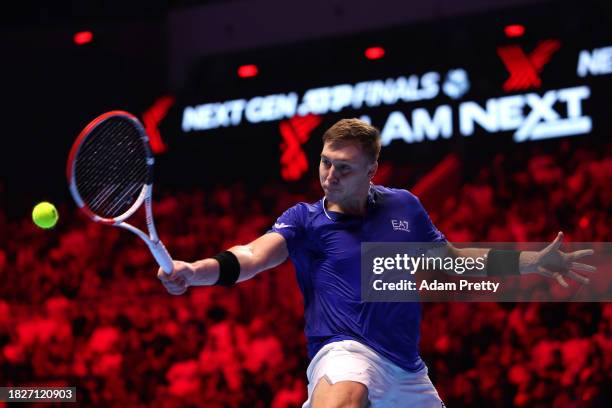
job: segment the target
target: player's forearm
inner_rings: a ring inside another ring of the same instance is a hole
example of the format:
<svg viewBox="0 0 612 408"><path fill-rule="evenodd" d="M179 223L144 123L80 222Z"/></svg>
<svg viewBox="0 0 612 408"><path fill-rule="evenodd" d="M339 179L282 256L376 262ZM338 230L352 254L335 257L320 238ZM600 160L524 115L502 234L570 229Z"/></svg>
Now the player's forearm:
<svg viewBox="0 0 612 408"><path fill-rule="evenodd" d="M535 251L521 251L519 258L519 271L521 275L531 273L537 272L537 265L539 252Z"/></svg>
<svg viewBox="0 0 612 408"><path fill-rule="evenodd" d="M194 270L192 279L190 279L190 284L194 286L198 286L202 285L206 286L213 285L218 281L220 266L218 261L213 258L207 258L191 263ZM241 282L251 278L261 271L254 259L254 255L252 249L246 244L241 246L235 246L229 249L236 257L240 265L240 273L237 282Z"/></svg>
<svg viewBox="0 0 612 408"><path fill-rule="evenodd" d="M193 270L193 274L191 279L189 279L189 284L192 286L207 286L214 285L218 281L219 275L219 263L215 259L211 258L207 258L191 263Z"/></svg>
<svg viewBox="0 0 612 408"><path fill-rule="evenodd" d="M219 283L227 287L236 282L241 282L249 279L261 272L272 268L282 263L289 256L284 237L277 233L267 233L246 245L234 246L228 250L233 256L223 252L214 257L195 262L190 265L192 269L189 280L191 285L213 285Z"/></svg>

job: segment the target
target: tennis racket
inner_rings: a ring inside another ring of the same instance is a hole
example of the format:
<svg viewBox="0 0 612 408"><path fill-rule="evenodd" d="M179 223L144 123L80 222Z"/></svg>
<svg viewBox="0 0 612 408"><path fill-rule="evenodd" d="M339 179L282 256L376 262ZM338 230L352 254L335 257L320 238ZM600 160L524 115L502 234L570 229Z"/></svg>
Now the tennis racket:
<svg viewBox="0 0 612 408"><path fill-rule="evenodd" d="M154 160L149 144L149 140L142 125L135 116L123 111L111 111L101 115L88 124L81 132L72 146L67 163L67 177L70 191L76 203L93 221L126 229L138 235L148 246L156 261L167 274L171 274L173 267L172 259L157 234L154 224L152 209L153 168ZM136 212L144 201L148 234L124 221Z"/></svg>

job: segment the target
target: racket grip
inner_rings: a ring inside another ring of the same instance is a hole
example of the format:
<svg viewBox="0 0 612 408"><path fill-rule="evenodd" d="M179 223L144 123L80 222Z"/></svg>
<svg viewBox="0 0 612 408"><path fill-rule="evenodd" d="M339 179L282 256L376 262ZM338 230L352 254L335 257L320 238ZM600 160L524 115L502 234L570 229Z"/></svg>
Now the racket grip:
<svg viewBox="0 0 612 408"><path fill-rule="evenodd" d="M158 240L157 243L149 243L150 250L155 259L164 272L169 275L173 269L173 261L161 240Z"/></svg>

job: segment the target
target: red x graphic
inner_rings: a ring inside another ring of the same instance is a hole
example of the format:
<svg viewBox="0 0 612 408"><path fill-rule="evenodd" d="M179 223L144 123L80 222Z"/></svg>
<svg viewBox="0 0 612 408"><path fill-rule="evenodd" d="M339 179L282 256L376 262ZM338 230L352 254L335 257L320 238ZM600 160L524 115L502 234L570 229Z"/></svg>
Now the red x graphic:
<svg viewBox="0 0 612 408"><path fill-rule="evenodd" d="M497 52L510 74L503 86L504 92L522 90L534 87L538 89L541 85L541 80L538 74L542 71L543 67L550 61L552 54L558 50L561 45L560 41L551 39L540 42L536 47L528 56L519 45L511 45L497 48Z"/></svg>
<svg viewBox="0 0 612 408"><path fill-rule="evenodd" d="M311 114L306 116L295 116L288 120L280 122L279 128L283 139L280 146L282 154L280 159L281 169L281 176L286 180L291 181L298 180L308 169L308 162L306 156L300 147L309 139L311 131L321 123L322 119L316 115Z"/></svg>
<svg viewBox="0 0 612 408"><path fill-rule="evenodd" d="M166 116L169 110L175 102L175 96L167 95L157 99L153 105L148 110L143 113L143 118L144 126L149 138L151 149L155 154L159 154L165 152L167 148L162 138L158 128L160 123Z"/></svg>

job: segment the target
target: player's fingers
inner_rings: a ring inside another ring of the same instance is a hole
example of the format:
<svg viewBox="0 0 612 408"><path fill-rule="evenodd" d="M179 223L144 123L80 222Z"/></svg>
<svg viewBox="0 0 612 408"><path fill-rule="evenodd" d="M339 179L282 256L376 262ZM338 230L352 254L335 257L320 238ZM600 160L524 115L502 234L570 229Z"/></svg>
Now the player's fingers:
<svg viewBox="0 0 612 408"><path fill-rule="evenodd" d="M176 282L165 282L164 285L169 293L173 295L178 295L183 294L187 290L187 286L183 284Z"/></svg>
<svg viewBox="0 0 612 408"><path fill-rule="evenodd" d="M176 279L180 278L180 269L176 266L178 265L174 264L172 272L169 274L167 273L161 268L158 269L157 277L163 282L171 282L176 281Z"/></svg>
<svg viewBox="0 0 612 408"><path fill-rule="evenodd" d="M553 253L559 249L561 245L563 237L563 233L559 232L553 241L546 247L540 253L544 256L548 254Z"/></svg>
<svg viewBox="0 0 612 408"><path fill-rule="evenodd" d="M569 260L576 260L584 257L587 256L593 255L594 251L593 249L587 249L583 250L580 250L573 252L569 254L568 255Z"/></svg>
<svg viewBox="0 0 612 408"><path fill-rule="evenodd" d="M185 293L187 289L186 287L176 287L171 290L169 290L169 293L176 296L179 295L181 295Z"/></svg>
<svg viewBox="0 0 612 408"><path fill-rule="evenodd" d="M186 286L186 282L184 278L178 275L174 275L170 277L167 280L163 281L165 285L169 286L173 286L180 287Z"/></svg>
<svg viewBox="0 0 612 408"><path fill-rule="evenodd" d="M168 289L168 293L175 296L182 295L184 292L185 294L186 289Z"/></svg>
<svg viewBox="0 0 612 408"><path fill-rule="evenodd" d="M158 280L159 278L162 282L170 280L169 279L169 275L165 273L163 269L161 268L159 268L157 274Z"/></svg>
<svg viewBox="0 0 612 408"><path fill-rule="evenodd" d="M567 277L568 276L577 282L581 283L582 284L587 284L591 281L588 278L577 273L572 271L570 271L567 273Z"/></svg>
<svg viewBox="0 0 612 408"><path fill-rule="evenodd" d="M185 268L182 262L178 261L173 261L173 270L171 274L166 274L160 267L158 270L157 276L160 280L168 292L173 295L180 295L186 292L189 285L187 280L185 276L184 277Z"/></svg>
<svg viewBox="0 0 612 408"><path fill-rule="evenodd" d="M563 237L563 232L558 232L557 236L556 237L553 242L549 245L547 249L554 250L558 250L560 247L562 243Z"/></svg>
<svg viewBox="0 0 612 408"><path fill-rule="evenodd" d="M594 266L582 263L572 262L570 268L574 270L578 270L588 272L594 272L598 269Z"/></svg>
<svg viewBox="0 0 612 408"><path fill-rule="evenodd" d="M563 277L562 273L557 272L553 272L544 268L540 267L537 272L539 274L546 277L554 279L562 286L564 287L568 287L569 286Z"/></svg>
<svg viewBox="0 0 612 408"><path fill-rule="evenodd" d="M565 281L564 276L557 272L556 271L553 275L553 276L557 281L560 285L566 288L569 287L569 284Z"/></svg>
<svg viewBox="0 0 612 408"><path fill-rule="evenodd" d="M552 278L554 277L552 272L540 266L536 272L540 275L550 278Z"/></svg>
<svg viewBox="0 0 612 408"><path fill-rule="evenodd" d="M160 267L158 270L157 276L160 280L165 281L171 281L175 279L177 275L178 271L177 265L175 264L174 263L172 272L171 273L167 273Z"/></svg>

